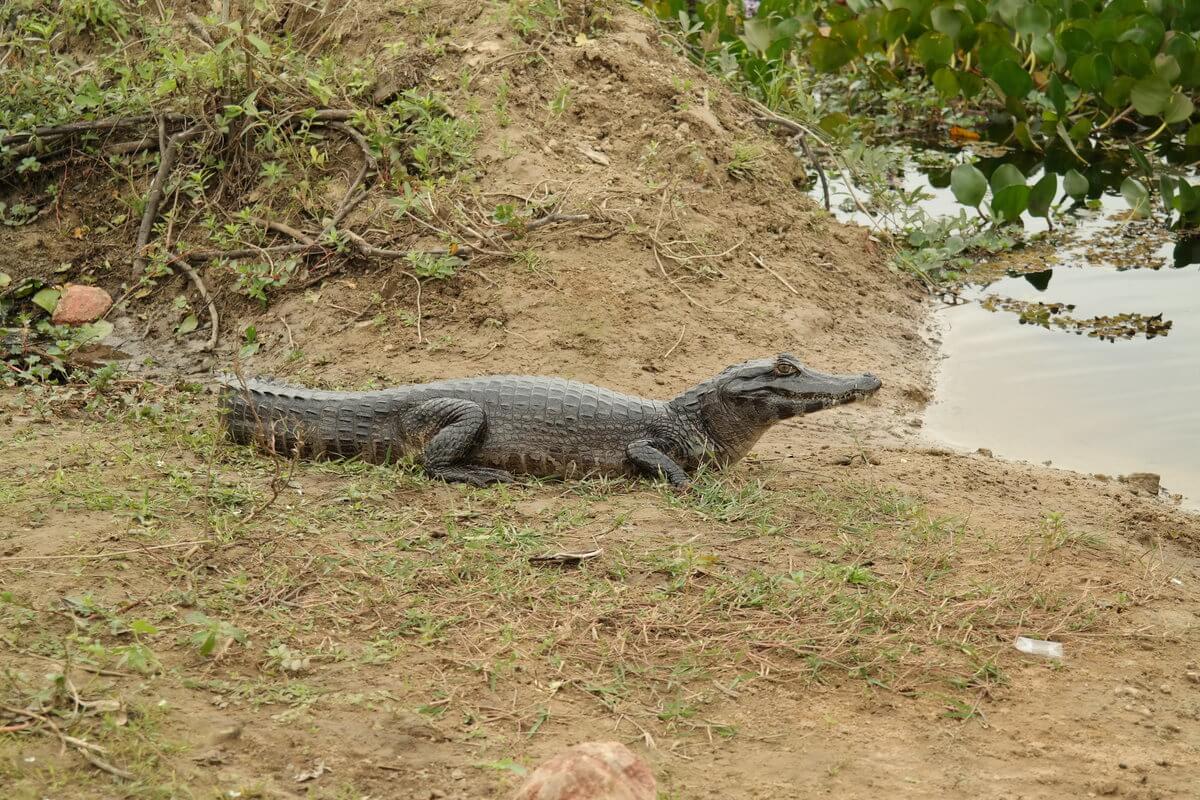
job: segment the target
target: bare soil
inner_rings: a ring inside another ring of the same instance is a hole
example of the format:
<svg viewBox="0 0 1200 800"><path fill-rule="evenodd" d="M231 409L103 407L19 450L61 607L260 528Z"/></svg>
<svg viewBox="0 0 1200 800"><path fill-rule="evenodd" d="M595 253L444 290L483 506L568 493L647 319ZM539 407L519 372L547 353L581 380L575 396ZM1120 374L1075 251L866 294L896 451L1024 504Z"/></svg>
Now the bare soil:
<svg viewBox="0 0 1200 800"><path fill-rule="evenodd" d="M619 5L608 8L583 44L560 36L539 47L545 60L530 64L498 5L428 1L416 12L363 2L331 35L350 56L406 40L395 76L483 106L473 198L556 196L591 221L533 231L511 257L478 260L447 282L426 281L419 305L410 280L386 263L348 263L342 273L260 309L235 297L227 278L210 269L225 323L219 353L206 361L172 339L171 297L190 290L183 278L115 312L126 350L156 358L132 373L160 383L118 387L85 407L86 390L4 391L0 456L0 624L5 670L0 728L23 707L72 708L70 735L99 744L126 779L99 771L42 724L0 731L0 780L10 797L499 797L518 783L521 770L579 740L622 739L651 762L663 797L1194 797L1200 782L1200 519L1109 480L940 449L920 436L935 347L920 286L888 268L884 244L827 216L794 185L795 159L725 87L672 52L651 21ZM211 397L175 381L231 362L240 331L254 324L262 347L246 368L315 385L357 387L499 372L557 374L652 396L667 396L741 359L790 350L820 369L876 372L885 384L877 400L777 426L746 462L682 499L647 483L528 484L480 491L428 482L412 469L280 463L220 442ZM101 265L121 244L73 237L99 203L82 196L33 227L0 232L0 269L19 276L68 260L120 297L124 274ZM1019 634L1063 642L1062 663L1019 654L1010 643ZM545 566L530 555L599 549L602 554L575 566ZM381 202L356 211L356 225L386 229ZM431 55L420 44L436 26L454 47ZM729 162L750 147L752 173L730 174ZM507 126L491 109L507 80ZM547 107L564 83L570 99L561 115ZM154 654L144 669L129 648L139 643ZM464 92L459 70L479 73ZM46 679L67 662L65 683Z"/></svg>

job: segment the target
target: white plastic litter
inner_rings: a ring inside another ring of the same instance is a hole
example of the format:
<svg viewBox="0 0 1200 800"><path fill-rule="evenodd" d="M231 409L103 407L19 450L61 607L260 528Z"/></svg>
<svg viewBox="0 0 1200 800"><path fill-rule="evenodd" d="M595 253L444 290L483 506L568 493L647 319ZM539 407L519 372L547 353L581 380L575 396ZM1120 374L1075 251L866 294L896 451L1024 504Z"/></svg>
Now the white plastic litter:
<svg viewBox="0 0 1200 800"><path fill-rule="evenodd" d="M1014 647L1020 651L1027 654L1046 657L1059 660L1063 659L1063 645L1059 642L1032 639L1022 636L1017 636L1014 642Z"/></svg>

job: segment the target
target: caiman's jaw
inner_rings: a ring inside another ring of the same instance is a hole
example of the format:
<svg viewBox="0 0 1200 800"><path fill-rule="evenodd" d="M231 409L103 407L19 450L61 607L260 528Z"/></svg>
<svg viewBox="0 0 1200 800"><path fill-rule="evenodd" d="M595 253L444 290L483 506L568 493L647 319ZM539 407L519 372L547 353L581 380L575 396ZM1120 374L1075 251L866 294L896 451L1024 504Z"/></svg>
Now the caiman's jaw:
<svg viewBox="0 0 1200 800"><path fill-rule="evenodd" d="M729 370L721 390L727 401L748 411L753 407L776 419L784 419L854 402L872 394L881 388L881 381L871 374L839 375L820 373L806 367L793 355L784 353L775 358L749 362Z"/></svg>
<svg viewBox="0 0 1200 800"><path fill-rule="evenodd" d="M801 406L800 414L810 414L836 406L852 403L869 396L879 390L882 385L881 381L870 373L854 376L820 376L830 382L844 382L846 386L844 390L836 392L826 390L804 398L797 405Z"/></svg>

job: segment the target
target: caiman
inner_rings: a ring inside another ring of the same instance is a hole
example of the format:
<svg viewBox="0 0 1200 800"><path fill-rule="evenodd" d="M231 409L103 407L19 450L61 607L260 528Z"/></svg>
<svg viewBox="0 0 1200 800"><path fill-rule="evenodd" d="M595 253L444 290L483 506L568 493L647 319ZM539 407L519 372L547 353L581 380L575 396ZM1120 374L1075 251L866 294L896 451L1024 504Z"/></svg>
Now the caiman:
<svg viewBox="0 0 1200 800"><path fill-rule="evenodd" d="M236 443L254 444L281 455L314 458L359 458L376 464L409 457L419 462L428 476L480 486L513 480L513 474L569 478L591 475L659 477L678 487L687 487L690 475L706 463L723 469L744 457L766 430L782 420L852 402L878 391L882 382L871 374L833 375L812 371L791 354L742 362L664 402L628 395L597 386L551 377L505 375L446 380L364 392L317 391L259 379L222 378L221 407L227 432Z"/></svg>

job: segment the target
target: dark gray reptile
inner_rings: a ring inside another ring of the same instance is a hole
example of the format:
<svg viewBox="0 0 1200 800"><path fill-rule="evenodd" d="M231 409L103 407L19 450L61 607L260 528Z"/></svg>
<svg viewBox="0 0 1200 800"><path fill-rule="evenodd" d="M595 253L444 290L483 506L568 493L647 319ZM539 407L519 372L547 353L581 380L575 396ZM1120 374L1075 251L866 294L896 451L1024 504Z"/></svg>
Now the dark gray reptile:
<svg viewBox="0 0 1200 800"><path fill-rule="evenodd" d="M591 475L663 477L675 486L687 486L690 473L706 462L723 468L741 459L766 430L781 420L851 402L877 391L882 383L870 374L842 376L812 372L791 353L737 364L668 401L645 399L578 382L549 377L501 376L447 380L367 392L333 392L297 388L264 380L223 379L221 403L229 436L238 443L258 445L278 454L333 458L359 457L378 463L409 456L419 461L430 476L477 485L512 481L513 473L570 478Z"/></svg>

